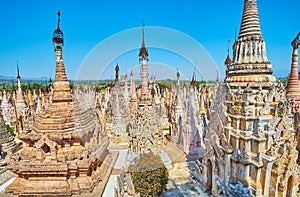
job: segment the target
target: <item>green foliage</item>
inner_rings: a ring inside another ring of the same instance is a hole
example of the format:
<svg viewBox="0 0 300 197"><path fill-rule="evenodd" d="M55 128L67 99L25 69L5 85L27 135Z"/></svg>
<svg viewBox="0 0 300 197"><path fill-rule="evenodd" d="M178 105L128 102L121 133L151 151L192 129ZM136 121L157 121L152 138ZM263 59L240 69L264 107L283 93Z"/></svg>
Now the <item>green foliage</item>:
<svg viewBox="0 0 300 197"><path fill-rule="evenodd" d="M38 90L42 88L42 84L34 83L32 84L31 85L31 89L33 92L33 89Z"/></svg>
<svg viewBox="0 0 300 197"><path fill-rule="evenodd" d="M130 123L128 123L126 127L126 131L128 134L129 137L130 135L130 131L132 127Z"/></svg>
<svg viewBox="0 0 300 197"><path fill-rule="evenodd" d="M35 90L37 91L40 90L43 92L45 92L48 87L49 89L49 85L50 85L48 82L40 81L39 82L37 81L32 82L28 81L22 81L21 88L24 91L30 90L32 93L34 89ZM0 82L0 91L3 91L3 87L5 87L7 93L12 93L13 90L17 90L17 82L15 81L5 81L7 82L2 82L2 85Z"/></svg>
<svg viewBox="0 0 300 197"><path fill-rule="evenodd" d="M135 190L141 194L141 196L148 196L157 197L166 189L166 185L168 181L168 172L162 161L158 155L154 155L151 151L150 153L140 155L140 158L136 159L135 164L129 166L129 173L130 171L132 177Z"/></svg>
<svg viewBox="0 0 300 197"><path fill-rule="evenodd" d="M8 132L13 136L14 136L14 130L10 127L11 126L7 124L6 127Z"/></svg>
<svg viewBox="0 0 300 197"><path fill-rule="evenodd" d="M206 82L204 81L196 81L196 86L197 88L202 87L206 85Z"/></svg>
<svg viewBox="0 0 300 197"><path fill-rule="evenodd" d="M73 82L69 82L69 83L71 90L75 90L74 89L75 86Z"/></svg>
<svg viewBox="0 0 300 197"><path fill-rule="evenodd" d="M23 90L27 90L28 88L27 84L21 84L21 89Z"/></svg>
<svg viewBox="0 0 300 197"><path fill-rule="evenodd" d="M157 84L161 90L166 88L170 88L172 83L173 82L167 81L158 81Z"/></svg>
<svg viewBox="0 0 300 197"><path fill-rule="evenodd" d="M96 91L99 92L106 88L106 85L97 85L96 87Z"/></svg>
<svg viewBox="0 0 300 197"><path fill-rule="evenodd" d="M286 77L277 79L283 83L283 85L286 85L288 82L289 76Z"/></svg>

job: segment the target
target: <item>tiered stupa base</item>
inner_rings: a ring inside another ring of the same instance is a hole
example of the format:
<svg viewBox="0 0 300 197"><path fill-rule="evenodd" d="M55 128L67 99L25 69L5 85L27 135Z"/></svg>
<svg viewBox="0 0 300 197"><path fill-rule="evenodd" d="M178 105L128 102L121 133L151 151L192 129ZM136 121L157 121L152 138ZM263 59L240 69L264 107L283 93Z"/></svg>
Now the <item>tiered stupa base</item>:
<svg viewBox="0 0 300 197"><path fill-rule="evenodd" d="M88 193L92 192L97 185L101 182L101 185L106 185L108 178L116 159L116 155L106 153L104 161L99 161L92 164L94 168L91 172L89 166L85 166L84 163L90 163L92 162L81 161L75 160L66 164L62 163L58 163L54 161L50 161L38 164L36 163L26 165L24 161L24 166L20 167L20 171L23 175L23 177L17 177L15 181L6 189L6 191L15 195L26 196L65 196L80 195L84 193ZM102 188L98 188L97 191L102 193L104 191L104 187ZM81 163L82 162L82 166L77 166L77 163ZM27 172L30 177L26 177ZM35 174L35 177L30 175Z"/></svg>

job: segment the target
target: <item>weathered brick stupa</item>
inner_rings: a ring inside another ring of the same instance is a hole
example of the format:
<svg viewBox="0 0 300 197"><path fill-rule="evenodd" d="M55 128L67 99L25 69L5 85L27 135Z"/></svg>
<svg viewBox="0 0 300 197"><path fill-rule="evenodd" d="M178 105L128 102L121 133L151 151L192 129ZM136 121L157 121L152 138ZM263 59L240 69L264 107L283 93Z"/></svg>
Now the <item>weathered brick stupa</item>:
<svg viewBox="0 0 300 197"><path fill-rule="evenodd" d="M205 155L197 161L197 168L202 186L213 196L238 196L242 197L255 196L263 197L274 196L284 196L293 197L297 195L300 175L299 167L296 162L297 156L294 126L290 103L287 101L285 88L281 82L277 83L272 73L272 67L266 55L266 47L261 33L256 0L244 0L244 9L239 36L233 47L233 61L226 61L227 71L225 83L221 85L213 102L212 113L207 134L204 140L206 149Z"/></svg>
<svg viewBox="0 0 300 197"><path fill-rule="evenodd" d="M291 70L287 88L287 96L289 99L297 101L297 103L300 102L300 93L299 82L299 78L298 71L299 73L298 66L298 46L300 43L299 36L300 38L300 32L294 40L293 40L291 44L293 48L292 59Z"/></svg>
<svg viewBox="0 0 300 197"><path fill-rule="evenodd" d="M15 152L17 149L18 151L18 147L16 144L14 140L14 137L9 133L7 129L3 118L1 104L1 100L0 102L0 162L2 158L3 159L8 155Z"/></svg>
<svg viewBox="0 0 300 197"><path fill-rule="evenodd" d="M287 87L287 98L291 100L290 101L292 105L292 112L294 113L295 117L296 136L297 142L298 157L297 161L300 166L300 110L299 109L300 99L299 76L298 63L298 47L300 43L300 31L294 40L293 40L291 44L293 48L292 59L291 70L289 79Z"/></svg>
<svg viewBox="0 0 300 197"><path fill-rule="evenodd" d="M103 187L106 183L113 163L112 156L108 151L107 148L109 142L107 137L103 134L100 126L97 121L96 113L93 110L83 111L73 102L70 86L65 71L64 62L62 57L63 33L60 29L60 12L58 12L58 26L53 35L53 42L55 43L56 61L56 72L52 102L46 112L38 114L34 123L32 131L20 133L19 137L25 144L21 154L12 156L9 165L9 169L13 171L17 176L15 180L6 191L21 196L70 196L74 194L81 194L85 192L92 192L99 183L101 188L96 190L100 193L95 196L100 196L103 191Z"/></svg>

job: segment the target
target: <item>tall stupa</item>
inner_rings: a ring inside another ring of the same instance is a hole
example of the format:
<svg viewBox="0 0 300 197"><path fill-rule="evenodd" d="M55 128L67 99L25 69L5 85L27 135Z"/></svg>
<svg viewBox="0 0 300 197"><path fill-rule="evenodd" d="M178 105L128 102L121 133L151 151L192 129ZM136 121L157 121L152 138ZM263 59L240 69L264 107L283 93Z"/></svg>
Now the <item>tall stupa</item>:
<svg viewBox="0 0 300 197"><path fill-rule="evenodd" d="M109 143L108 139L102 131L97 119L97 116L94 110L83 111L77 104L73 102L70 85L66 75L62 53L62 48L64 41L64 35L60 28L60 12L58 12L58 22L57 29L54 31L52 40L55 45L56 61L56 72L53 90L53 97L52 102L45 113L40 113L36 115L33 130L28 132L24 132L19 135L19 139L24 142L24 147L21 153L11 156L10 162L8 168L17 175L15 181L8 187L7 192L22 196L70 196L75 194L90 193L97 187L97 195L101 196L114 162L112 155L108 152L107 147Z"/></svg>
<svg viewBox="0 0 300 197"><path fill-rule="evenodd" d="M142 82L141 91L141 95L140 99L141 103L145 103L149 104L150 102L150 97L148 83L148 71L147 67L148 57L148 51L145 44L144 35L144 23L142 26L142 44L139 53L139 59L141 63L141 76Z"/></svg>
<svg viewBox="0 0 300 197"><path fill-rule="evenodd" d="M236 40L233 46L233 58L232 63L227 68L226 82L233 84L238 82L238 85L245 84L249 82L256 82L271 83L275 82L275 78L272 74L272 66L268 59L266 49L266 45L261 33L259 16L258 13L258 9L256 0L244 0L244 6L243 13L238 40Z"/></svg>
<svg viewBox="0 0 300 197"><path fill-rule="evenodd" d="M287 99L285 88L281 82L277 83L273 74L272 67L266 54L266 46L260 28L260 23L258 13L258 8L256 0L244 0L244 7L239 36L233 46L233 59L227 58L225 63L227 67L225 82L219 86L216 97L213 102L212 113L207 134L204 139L206 150L204 156L197 161L197 169L202 187L213 196L235 196L246 197L255 196L259 197L278 196L296 196L300 178L299 167L296 162L297 157L295 133L290 104Z"/></svg>

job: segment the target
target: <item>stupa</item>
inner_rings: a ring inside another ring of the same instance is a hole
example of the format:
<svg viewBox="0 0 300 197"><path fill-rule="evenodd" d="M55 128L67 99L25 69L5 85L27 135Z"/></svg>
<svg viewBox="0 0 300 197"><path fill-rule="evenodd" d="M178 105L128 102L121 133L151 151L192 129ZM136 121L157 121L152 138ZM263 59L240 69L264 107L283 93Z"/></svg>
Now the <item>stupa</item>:
<svg viewBox="0 0 300 197"><path fill-rule="evenodd" d="M295 133L290 104L287 99L285 88L281 82L277 83L272 73L272 67L267 57L265 43L261 33L256 0L244 0L244 9L239 36L233 47L233 62L225 61L227 66L225 83L219 86L216 97L213 102L212 113L207 134L204 139L206 150L204 156L197 161L197 167L200 183L211 196L239 196L243 197L254 196L296 196L299 184L299 167L296 162L297 157Z"/></svg>
<svg viewBox="0 0 300 197"><path fill-rule="evenodd" d="M1 156L0 160L5 158L5 156L10 154L16 151L17 150L17 146L14 140L14 137L9 133L7 129L3 118L1 106L0 108L0 140L1 152Z"/></svg>
<svg viewBox="0 0 300 197"><path fill-rule="evenodd" d="M98 123L95 111L91 110L83 111L73 100L69 83L66 75L62 53L62 46L64 42L64 38L63 33L60 29L60 12L58 12L58 25L53 34L53 41L55 45L56 59L56 72L53 90L53 98L51 103L45 112L36 115L32 131L24 132L19 135L19 139L24 142L24 148L20 154L11 156L10 162L8 168L17 175L15 180L5 191L22 196L70 196L74 194L79 194L93 192L94 187L98 187L96 196L100 196L108 179L114 161L107 149L109 142Z"/></svg>
<svg viewBox="0 0 300 197"><path fill-rule="evenodd" d="M142 29L142 44L139 53L139 59L141 63L141 77L142 81L141 88L141 95L137 101L136 94L135 85L132 73L131 75L132 91L130 103L130 114L132 118L131 125L129 141L129 151L140 154L146 153L151 151L156 152L162 149L163 141L163 130L159 115L156 108L154 103L151 103L149 90L148 83L148 74L147 67L148 55L148 51L145 44L144 35L144 23Z"/></svg>

